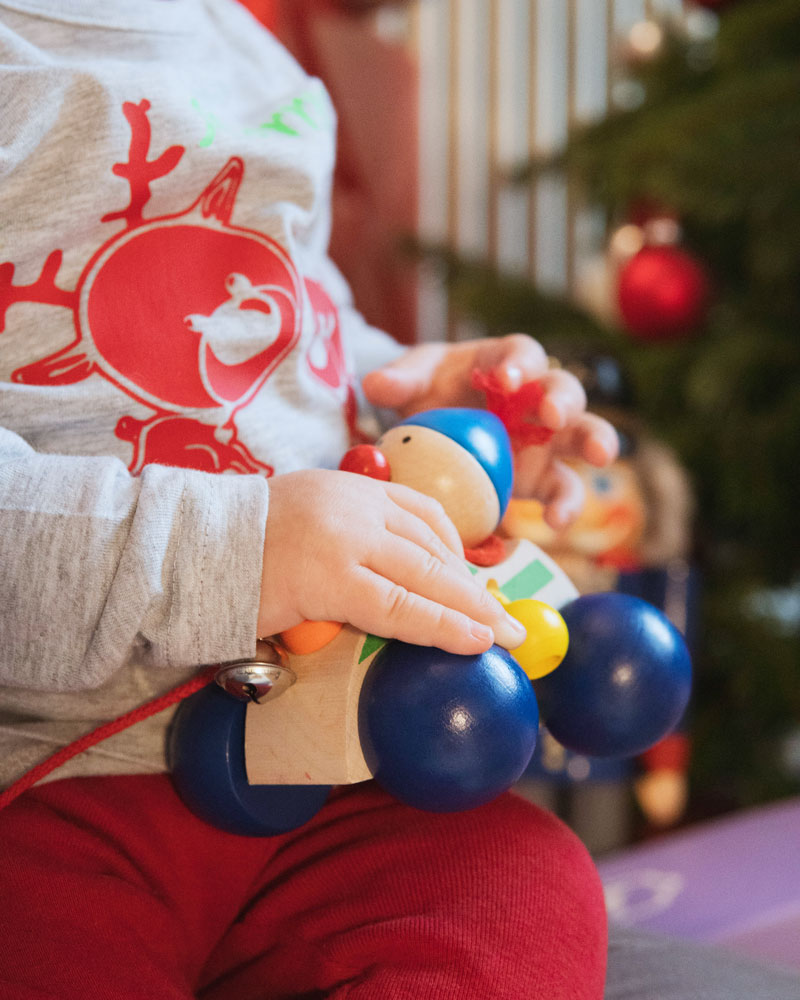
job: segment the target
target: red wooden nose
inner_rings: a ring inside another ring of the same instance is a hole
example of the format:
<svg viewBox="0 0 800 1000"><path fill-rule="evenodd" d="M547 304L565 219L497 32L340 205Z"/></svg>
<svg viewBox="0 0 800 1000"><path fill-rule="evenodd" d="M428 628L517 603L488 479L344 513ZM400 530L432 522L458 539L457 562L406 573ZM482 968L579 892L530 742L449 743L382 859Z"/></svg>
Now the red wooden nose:
<svg viewBox="0 0 800 1000"><path fill-rule="evenodd" d="M375 445L361 444L349 449L344 455L339 465L339 470L356 473L380 480L389 481L391 474L389 463L384 454Z"/></svg>

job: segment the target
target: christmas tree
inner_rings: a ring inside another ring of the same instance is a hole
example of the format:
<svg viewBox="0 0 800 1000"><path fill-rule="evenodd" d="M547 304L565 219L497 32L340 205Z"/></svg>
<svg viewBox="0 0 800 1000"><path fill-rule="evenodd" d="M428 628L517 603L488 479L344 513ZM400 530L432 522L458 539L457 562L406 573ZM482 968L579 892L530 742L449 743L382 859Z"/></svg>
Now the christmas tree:
<svg viewBox="0 0 800 1000"><path fill-rule="evenodd" d="M624 67L629 105L575 131L560 154L524 165L515 182L531 183L549 171L559 171L580 188L588 205L603 206L612 233L624 225L638 231L642 248L622 262L615 277L619 305L612 323L573 302L546 295L527 282L444 250L436 252L456 308L498 333L528 328L555 352L566 343L577 342L617 356L631 377L640 415L650 429L674 448L691 476L697 496L697 560L702 576L702 606L695 659L696 677L691 721L693 798L697 815L772 799L800 788L800 413L800 5L797 0L708 0L693 6L703 17L655 25L657 44L647 57L634 51Z"/></svg>

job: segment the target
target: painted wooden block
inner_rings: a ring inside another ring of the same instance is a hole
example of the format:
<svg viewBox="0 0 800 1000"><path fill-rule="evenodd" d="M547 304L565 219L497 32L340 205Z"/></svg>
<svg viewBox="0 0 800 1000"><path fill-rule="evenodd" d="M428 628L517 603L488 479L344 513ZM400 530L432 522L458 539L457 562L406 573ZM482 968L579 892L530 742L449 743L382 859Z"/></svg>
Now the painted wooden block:
<svg viewBox="0 0 800 1000"><path fill-rule="evenodd" d="M533 598L559 609L578 596L578 590L557 563L536 545L525 539L513 539L506 542L506 558L495 566L485 567L470 566L477 579L487 585L493 580L507 599L511 601L527 598Z"/></svg>

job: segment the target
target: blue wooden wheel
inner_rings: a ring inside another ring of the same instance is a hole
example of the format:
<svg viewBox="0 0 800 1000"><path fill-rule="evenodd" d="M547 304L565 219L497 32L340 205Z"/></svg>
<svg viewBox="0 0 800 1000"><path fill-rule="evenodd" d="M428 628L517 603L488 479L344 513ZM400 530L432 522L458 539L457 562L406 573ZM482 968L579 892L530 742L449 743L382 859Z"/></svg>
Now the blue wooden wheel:
<svg viewBox="0 0 800 1000"><path fill-rule="evenodd" d="M182 702L174 718L168 740L168 762L178 794L191 811L211 825L231 833L247 836L276 836L300 827L315 815L327 799L331 786L273 786L251 785L247 782L244 755L244 731L246 703L239 701L212 683Z"/></svg>
<svg viewBox="0 0 800 1000"><path fill-rule="evenodd" d="M628 757L641 753L666 735L679 723L689 699L692 681L691 658L682 636L661 611L639 598L616 592L583 595L560 610L569 631L569 650L558 669L534 682L544 722L551 733L566 748L589 756Z"/></svg>
<svg viewBox="0 0 800 1000"><path fill-rule="evenodd" d="M509 653L497 646L478 656L461 656L432 648L391 641L377 655L364 678L359 705L359 731L363 751L377 782L400 801L425 811L444 812L467 810L490 801L509 788L525 770L534 750L538 728L538 706L530 680Z"/></svg>

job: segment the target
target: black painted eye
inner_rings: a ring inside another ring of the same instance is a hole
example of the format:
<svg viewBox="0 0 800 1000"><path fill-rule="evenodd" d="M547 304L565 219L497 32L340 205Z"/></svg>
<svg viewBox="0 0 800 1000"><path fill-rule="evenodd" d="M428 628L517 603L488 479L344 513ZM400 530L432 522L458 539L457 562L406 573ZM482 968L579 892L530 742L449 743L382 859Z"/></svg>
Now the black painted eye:
<svg viewBox="0 0 800 1000"><path fill-rule="evenodd" d="M409 435L402 439L402 443L408 443L410 440L411 442L411 436Z"/></svg>

